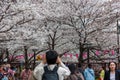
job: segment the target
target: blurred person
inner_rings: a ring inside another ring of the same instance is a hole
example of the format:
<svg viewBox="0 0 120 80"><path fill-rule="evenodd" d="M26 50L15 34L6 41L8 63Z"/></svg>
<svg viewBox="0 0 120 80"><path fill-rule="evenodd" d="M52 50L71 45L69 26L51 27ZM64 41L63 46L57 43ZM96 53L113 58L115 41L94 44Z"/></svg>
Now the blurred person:
<svg viewBox="0 0 120 80"><path fill-rule="evenodd" d="M30 79L32 72L29 68L30 67L25 67L25 69L23 69L20 75L21 80L30 80Z"/></svg>
<svg viewBox="0 0 120 80"><path fill-rule="evenodd" d="M66 67L64 63L63 65L63 63L58 55L58 53L56 51L52 50L48 51L47 51L41 63L35 68L33 73L34 73L35 78L38 80L63 80L65 76L69 76L70 74L70 72L67 66ZM49 75L48 73L49 71Z"/></svg>
<svg viewBox="0 0 120 80"><path fill-rule="evenodd" d="M88 66L84 71L84 76L85 80L95 80L95 74L93 68L92 70L92 65L90 64L88 64Z"/></svg>
<svg viewBox="0 0 120 80"><path fill-rule="evenodd" d="M83 76L84 74L84 70L80 63L78 65L78 69L80 73L82 73Z"/></svg>
<svg viewBox="0 0 120 80"><path fill-rule="evenodd" d="M101 66L100 69L100 73L99 80L104 80L105 71L105 67L103 66Z"/></svg>
<svg viewBox="0 0 120 80"><path fill-rule="evenodd" d="M120 80L120 72L116 70L116 66L117 66L115 62L110 62L108 65L109 69L110 70L106 71L105 72L104 80Z"/></svg>
<svg viewBox="0 0 120 80"><path fill-rule="evenodd" d="M3 71L3 76L1 80L9 80L6 68L4 66Z"/></svg>
<svg viewBox="0 0 120 80"><path fill-rule="evenodd" d="M82 74L82 73L79 72L78 69L77 70L75 64L71 64L69 65L68 66L68 67L71 72L70 76L66 77L68 78L64 80L84 80L84 78Z"/></svg>
<svg viewBox="0 0 120 80"><path fill-rule="evenodd" d="M12 68L11 65L6 63L4 67L4 68L6 72L6 74L9 80L14 80L14 73L16 72L11 69Z"/></svg>
<svg viewBox="0 0 120 80"><path fill-rule="evenodd" d="M3 78L3 67L4 66L0 65L0 80Z"/></svg>

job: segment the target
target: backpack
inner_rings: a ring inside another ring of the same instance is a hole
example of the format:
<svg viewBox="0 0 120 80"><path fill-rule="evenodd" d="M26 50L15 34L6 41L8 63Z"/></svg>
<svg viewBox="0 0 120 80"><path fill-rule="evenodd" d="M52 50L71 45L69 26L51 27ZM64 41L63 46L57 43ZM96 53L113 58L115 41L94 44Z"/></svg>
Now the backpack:
<svg viewBox="0 0 120 80"><path fill-rule="evenodd" d="M58 68L56 65L53 70L49 70L47 65L46 67L45 65L44 70L45 71L42 77L42 80L59 80L59 77L57 72Z"/></svg>

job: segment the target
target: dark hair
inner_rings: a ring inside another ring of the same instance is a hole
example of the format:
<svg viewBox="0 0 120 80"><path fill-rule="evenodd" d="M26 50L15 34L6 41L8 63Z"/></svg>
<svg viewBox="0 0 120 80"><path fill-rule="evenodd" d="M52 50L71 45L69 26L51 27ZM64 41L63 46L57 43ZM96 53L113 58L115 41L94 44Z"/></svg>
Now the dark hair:
<svg viewBox="0 0 120 80"><path fill-rule="evenodd" d="M76 68L75 64L69 64L68 67L71 72L71 74L74 74L76 70Z"/></svg>
<svg viewBox="0 0 120 80"><path fill-rule="evenodd" d="M29 66L25 66L25 71L29 71L30 67L29 69Z"/></svg>
<svg viewBox="0 0 120 80"><path fill-rule="evenodd" d="M12 65L10 69L14 70L15 66L14 68Z"/></svg>
<svg viewBox="0 0 120 80"><path fill-rule="evenodd" d="M78 67L81 68L82 67L81 64L82 63L78 63Z"/></svg>
<svg viewBox="0 0 120 80"><path fill-rule="evenodd" d="M48 65L53 64L55 64L57 60L58 54L56 51L52 50L48 51L46 53L46 60Z"/></svg>
<svg viewBox="0 0 120 80"><path fill-rule="evenodd" d="M88 68L92 68L92 66L89 62L88 67Z"/></svg>
<svg viewBox="0 0 120 80"><path fill-rule="evenodd" d="M2 66L3 65L0 65L0 69Z"/></svg>
<svg viewBox="0 0 120 80"><path fill-rule="evenodd" d="M103 68L101 69L106 70L106 67L104 66L101 67Z"/></svg>
<svg viewBox="0 0 120 80"><path fill-rule="evenodd" d="M117 67L117 63L113 61L111 61L110 63L109 61L108 67L110 72L110 64L113 63L114 63L116 67L115 66L115 71Z"/></svg>

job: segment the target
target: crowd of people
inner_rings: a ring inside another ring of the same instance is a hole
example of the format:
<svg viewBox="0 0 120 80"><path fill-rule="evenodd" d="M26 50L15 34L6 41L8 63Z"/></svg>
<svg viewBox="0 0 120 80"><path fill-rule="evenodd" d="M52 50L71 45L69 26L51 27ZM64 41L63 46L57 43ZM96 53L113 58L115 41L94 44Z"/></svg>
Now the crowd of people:
<svg viewBox="0 0 120 80"><path fill-rule="evenodd" d="M36 79L39 80L120 80L120 72L118 69L117 71L117 66L115 62L111 62L109 63L107 68L109 69L106 69L106 67L101 65L102 66L97 66L98 68L97 70L98 74L97 72L97 76L96 78L96 73L94 68L95 67L91 65L93 64L87 64L87 66L83 68L78 64L79 65L73 64L75 63L65 65L61 60L56 51L48 51L47 53L46 51L46 56L44 57L42 62L35 68L33 72ZM58 77L54 79L55 76L54 74L54 77L49 77L53 75L52 71L55 72L57 73ZM55 69L57 65L58 69L55 71L54 71L54 67ZM48 76L45 76L46 75Z"/></svg>
<svg viewBox="0 0 120 80"><path fill-rule="evenodd" d="M17 76L17 74L15 74L16 70L16 68L11 66L10 64L3 64L1 65L0 66L0 80L18 80L14 78L18 77Z"/></svg>
<svg viewBox="0 0 120 80"><path fill-rule="evenodd" d="M15 67L11 67L11 65L9 64L0 65L0 80L120 80L120 70L117 70L117 66L115 62L111 62L108 64L108 68L106 71L106 67L101 65L96 67L98 67L98 68L96 71L93 65L92 67L92 64L85 64L88 65L83 67L79 64L71 63L67 64L63 63L61 59L56 51L50 50L51 51L47 51L46 54L42 60L41 63L36 66L34 70L31 70L28 65L28 68L27 66L22 70L20 74L17 74L17 71ZM96 72L97 70L97 74Z"/></svg>

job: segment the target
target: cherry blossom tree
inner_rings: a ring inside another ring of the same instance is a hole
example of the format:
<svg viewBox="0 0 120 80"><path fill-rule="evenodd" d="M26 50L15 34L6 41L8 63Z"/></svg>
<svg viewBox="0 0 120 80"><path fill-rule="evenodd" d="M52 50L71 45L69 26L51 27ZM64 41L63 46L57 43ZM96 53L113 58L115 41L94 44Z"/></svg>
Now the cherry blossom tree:
<svg viewBox="0 0 120 80"><path fill-rule="evenodd" d="M30 47L34 46L38 47L40 51L47 48L56 50L60 53L65 52L60 50L64 50L68 49L75 52L79 51L80 54L79 61L83 61L83 53L86 49L86 43L92 43L94 49L98 49L102 50L106 48L106 49L116 45L117 44L112 41L116 40L115 34L112 32L115 32L116 28L116 21L119 17L119 1L116 0L112 1L108 1L88 0L50 0L52 1L46 0L1 0L0 3L0 35L2 36L6 36L1 39L1 46L3 46L8 49L10 53L14 53L17 49L22 49L23 54L24 52L23 46L27 46L28 50L28 52L31 52ZM94 55L93 54L89 57L93 57ZM110 39L114 37L115 37L114 39ZM118 13L117 17L116 13Z"/></svg>
<svg viewBox="0 0 120 80"><path fill-rule="evenodd" d="M113 25L115 24L116 18L116 13L115 11L119 9L119 8L115 6L116 2L112 1L111 3L111 1L103 3L104 2L94 1L92 3L92 0L65 0L62 2L62 6L64 7L66 7L61 9L61 12L65 12L61 15L64 15L59 17L56 16L57 19L56 20L61 22L63 26L64 23L64 27L66 25L72 28L77 32L75 33L79 36L75 36L72 38L69 37L69 40L74 44L76 44L76 48L79 49L80 53L80 58L78 59L82 59L83 54L82 53L86 50L85 45L90 42L94 45L98 47L102 50L103 49L110 47L112 40L110 42L111 37L109 33L106 33L106 31L111 32L110 30L113 29ZM111 45L115 45L115 42L114 44ZM55 12L54 9L53 11ZM95 46L94 48L96 48ZM109 5L106 5L107 4ZM56 10L56 7L55 8Z"/></svg>

